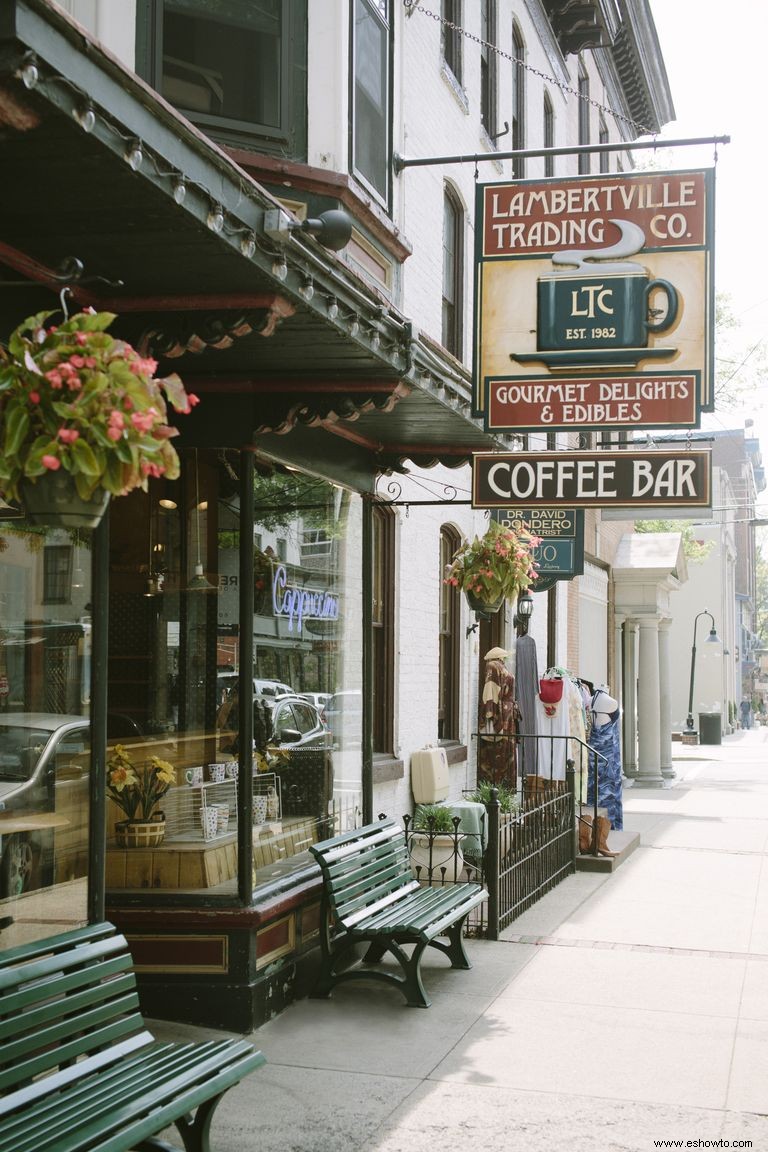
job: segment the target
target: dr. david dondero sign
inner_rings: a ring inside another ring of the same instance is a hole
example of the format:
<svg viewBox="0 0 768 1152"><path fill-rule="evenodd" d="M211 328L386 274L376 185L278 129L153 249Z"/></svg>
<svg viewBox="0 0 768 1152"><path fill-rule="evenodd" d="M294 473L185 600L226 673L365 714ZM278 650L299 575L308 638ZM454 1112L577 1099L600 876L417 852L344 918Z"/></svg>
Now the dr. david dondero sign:
<svg viewBox="0 0 768 1152"><path fill-rule="evenodd" d="M711 480L711 453L706 450L683 450L678 452L656 451L645 452L623 451L614 453L604 452L505 454L474 454L473 459L473 482L472 505L479 508L505 507L512 503L535 506L562 504L579 507L631 506L676 507L707 507L710 502Z"/></svg>
<svg viewBox="0 0 768 1152"><path fill-rule="evenodd" d="M476 217L475 408L491 430L601 428L607 423L628 428L697 427L701 409L712 405L714 299L712 257L714 205L712 171L708 169L672 172L616 173L570 179L489 184L477 187Z"/></svg>

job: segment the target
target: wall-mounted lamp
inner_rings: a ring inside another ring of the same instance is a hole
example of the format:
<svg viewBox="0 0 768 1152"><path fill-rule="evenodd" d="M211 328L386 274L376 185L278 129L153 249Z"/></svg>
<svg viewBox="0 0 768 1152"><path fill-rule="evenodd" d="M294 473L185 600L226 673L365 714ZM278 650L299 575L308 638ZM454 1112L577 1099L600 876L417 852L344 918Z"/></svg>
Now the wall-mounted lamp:
<svg viewBox="0 0 768 1152"><path fill-rule="evenodd" d="M213 592L214 588L205 576L201 556L200 510L202 506L199 495L199 476L197 447L194 451L195 479L195 506L194 510L195 518L196 552L196 560L194 574L187 585L187 590L192 591ZM206 510L208 502L204 502Z"/></svg>
<svg viewBox="0 0 768 1152"><path fill-rule="evenodd" d="M315 218L298 221L280 208L265 211L263 226L264 235L275 241L286 243L293 231L304 232L314 236L321 245L333 251L339 251L347 245L351 237L352 227L352 220L346 212L340 209L330 209Z"/></svg>
<svg viewBox="0 0 768 1152"><path fill-rule="evenodd" d="M521 636L526 635L528 630L528 623L533 611L533 598L526 589L519 594L516 604L516 608L514 622L516 629L516 635Z"/></svg>
<svg viewBox="0 0 768 1152"><path fill-rule="evenodd" d="M721 643L716 631L714 619L711 613L705 610L695 615L693 633L693 640L691 654L691 663L689 689L688 712L686 720L686 727L689 732L694 731L694 720L692 712L693 706L694 681L696 653L696 632L698 620L702 616L708 616L711 622L711 626L709 634L705 642L710 643Z"/></svg>

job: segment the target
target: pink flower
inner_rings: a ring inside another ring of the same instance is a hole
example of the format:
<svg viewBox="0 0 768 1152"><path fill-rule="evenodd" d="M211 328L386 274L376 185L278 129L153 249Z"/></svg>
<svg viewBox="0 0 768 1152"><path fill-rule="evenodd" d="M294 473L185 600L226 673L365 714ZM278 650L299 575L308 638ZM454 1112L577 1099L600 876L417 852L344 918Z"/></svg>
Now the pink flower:
<svg viewBox="0 0 768 1152"><path fill-rule="evenodd" d="M131 417L131 422L134 428L142 433L146 433L150 432L158 416L157 411L151 407L144 412L135 412Z"/></svg>
<svg viewBox="0 0 768 1152"><path fill-rule="evenodd" d="M122 435L122 429L116 426L110 426L107 430L107 437L111 440L116 442L121 439Z"/></svg>
<svg viewBox="0 0 768 1152"><path fill-rule="evenodd" d="M44 374L46 379L48 380L52 388L57 390L62 388L63 382L62 377L58 371L53 368Z"/></svg>
<svg viewBox="0 0 768 1152"><path fill-rule="evenodd" d="M72 429L61 428L58 433L58 437L63 443L70 444L74 443L78 439L80 434L78 430Z"/></svg>
<svg viewBox="0 0 768 1152"><path fill-rule="evenodd" d="M142 473L146 476L148 475L157 478L161 477L165 472L165 468L155 463L151 463L146 461L142 461L141 468Z"/></svg>
<svg viewBox="0 0 768 1152"><path fill-rule="evenodd" d="M83 357L79 355L72 355L69 360L69 364L75 368L80 369L84 366L85 362Z"/></svg>
<svg viewBox="0 0 768 1152"><path fill-rule="evenodd" d="M32 403L36 404L40 404L40 397L39 393L35 391L31 391L29 394L29 398Z"/></svg>
<svg viewBox="0 0 768 1152"><path fill-rule="evenodd" d="M108 419L108 424L111 429L116 429L120 432L123 428L125 423L123 414L117 410L112 410Z"/></svg>
<svg viewBox="0 0 768 1152"><path fill-rule="evenodd" d="M87 333L79 331L75 333L75 340L78 345L82 346L87 344Z"/></svg>
<svg viewBox="0 0 768 1152"><path fill-rule="evenodd" d="M41 460L42 465L47 469L54 471L59 469L61 466L61 462L57 457L48 454L43 456Z"/></svg>

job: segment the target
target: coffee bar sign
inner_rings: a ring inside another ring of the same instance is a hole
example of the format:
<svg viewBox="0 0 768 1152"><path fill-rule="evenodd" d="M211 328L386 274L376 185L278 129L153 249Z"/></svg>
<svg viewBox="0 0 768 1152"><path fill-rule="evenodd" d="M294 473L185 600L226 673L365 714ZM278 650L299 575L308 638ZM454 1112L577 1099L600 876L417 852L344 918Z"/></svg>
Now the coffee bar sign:
<svg viewBox="0 0 768 1152"><path fill-rule="evenodd" d="M472 504L479 508L503 508L513 505L537 508L565 506L583 508L652 506L656 509L667 507L709 507L711 498L711 451L690 449L677 452L660 451L576 452L539 452L524 454L474 454Z"/></svg>
<svg viewBox="0 0 768 1152"><path fill-rule="evenodd" d="M492 431L618 428L691 428L699 425L701 411L712 407L714 289L712 271L714 198L712 170L615 174L565 180L480 185L477 195L477 283L475 321L475 409Z"/></svg>

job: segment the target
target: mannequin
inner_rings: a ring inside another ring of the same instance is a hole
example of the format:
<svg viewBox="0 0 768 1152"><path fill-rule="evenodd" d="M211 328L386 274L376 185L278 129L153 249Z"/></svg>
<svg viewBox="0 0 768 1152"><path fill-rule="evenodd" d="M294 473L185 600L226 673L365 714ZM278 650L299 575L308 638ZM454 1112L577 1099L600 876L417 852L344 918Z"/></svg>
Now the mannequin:
<svg viewBox="0 0 768 1152"><path fill-rule="evenodd" d="M516 786L516 757L515 738L518 728L517 722L518 711L515 699L515 679L504 662L510 653L496 646L485 654L485 677L480 706L480 739L478 773L478 783L488 782L495 786L501 781L514 790Z"/></svg>
<svg viewBox="0 0 768 1152"><path fill-rule="evenodd" d="M619 719L620 713L618 701L610 695L607 685L601 685L596 688L591 701L592 725L589 740L589 746L606 758L599 762L598 777L598 805L606 809L612 830L623 829L621 754L619 735ZM589 768L587 803L594 803L594 761L592 758Z"/></svg>

